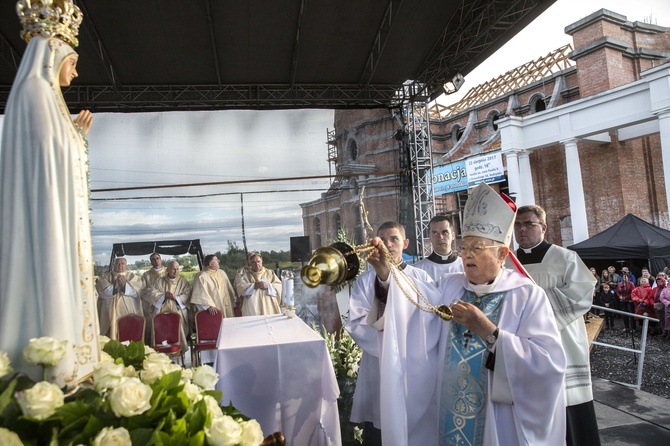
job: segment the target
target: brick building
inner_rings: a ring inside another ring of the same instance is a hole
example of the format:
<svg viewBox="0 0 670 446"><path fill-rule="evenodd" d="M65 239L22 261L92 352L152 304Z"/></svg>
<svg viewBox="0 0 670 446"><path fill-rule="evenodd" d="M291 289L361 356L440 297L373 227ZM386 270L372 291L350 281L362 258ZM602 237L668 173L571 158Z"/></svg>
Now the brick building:
<svg viewBox="0 0 670 446"><path fill-rule="evenodd" d="M434 168L488 154L502 154L505 177L493 187L509 193L521 204L535 203L547 209L547 241L564 246L580 241L605 229L629 213L664 228L670 228L666 175L670 176L670 166L663 167L664 152L670 157L670 34L665 27L644 23L627 21L626 17L607 10L600 10L564 29L573 39L572 50L563 48L551 53L540 63L534 61L476 88L457 104L447 107L433 105L430 126ZM360 191L373 228L387 220L397 220L407 206L407 195L402 186L406 165L402 138L397 138L403 122L397 111L381 110L335 111L335 128L330 143L337 174L343 174L320 199L302 204L305 235L309 235L312 249L332 241L341 227L361 240L363 227L359 205ZM467 192L466 188L435 197L435 213L451 215L457 229Z"/></svg>

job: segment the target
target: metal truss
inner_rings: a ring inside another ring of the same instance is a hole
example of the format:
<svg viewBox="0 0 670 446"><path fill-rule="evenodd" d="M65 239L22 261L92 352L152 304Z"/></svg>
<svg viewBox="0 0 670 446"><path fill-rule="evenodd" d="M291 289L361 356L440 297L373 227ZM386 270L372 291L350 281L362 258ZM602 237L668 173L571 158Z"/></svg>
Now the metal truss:
<svg viewBox="0 0 670 446"><path fill-rule="evenodd" d="M405 150L401 150L400 167L408 173L400 176L401 196L401 223L407 224L410 220L408 213L410 206L403 197L407 198L407 179L411 189L412 205L412 221L414 230L415 254L421 258L428 255L429 222L435 213L435 201L431 185L432 175L432 151L428 105L424 97L424 101L418 100L408 101L403 104L402 112L404 117L403 144ZM402 96L421 99L419 91L425 91L424 86L419 83L409 81L403 88Z"/></svg>
<svg viewBox="0 0 670 446"><path fill-rule="evenodd" d="M503 39L509 31L520 23L527 22L543 9L541 5L552 4L546 0L464 0L457 12L450 20L415 78L426 86L425 94L433 100L444 91L442 86L458 72L468 73L467 68L480 62L488 56L498 40Z"/></svg>
<svg viewBox="0 0 670 446"><path fill-rule="evenodd" d="M72 111L84 108L99 112L125 112L191 110L255 109L304 108L373 108L388 107L390 98L397 93L397 85L296 85L292 87L284 85L248 85L162 86L145 85L141 86L70 86L63 94ZM0 87L0 104L5 105L11 89L7 87Z"/></svg>

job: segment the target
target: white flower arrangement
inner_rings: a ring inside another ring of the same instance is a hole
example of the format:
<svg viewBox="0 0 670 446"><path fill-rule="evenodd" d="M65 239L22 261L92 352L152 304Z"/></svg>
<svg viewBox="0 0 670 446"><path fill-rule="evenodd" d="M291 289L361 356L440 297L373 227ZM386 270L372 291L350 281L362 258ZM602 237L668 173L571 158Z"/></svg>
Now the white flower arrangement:
<svg viewBox="0 0 670 446"><path fill-rule="evenodd" d="M357 376L362 356L362 350L355 342L348 332L342 328L337 332L329 333L324 329L320 334L324 338L334 369L340 392L338 400L338 405L340 416L341 437L344 444L362 444L362 425L356 424L349 421L350 417Z"/></svg>
<svg viewBox="0 0 670 446"><path fill-rule="evenodd" d="M21 372L13 372L7 354L0 350L0 445L45 444L62 444L123 445L138 444L234 446L257 446L264 440L260 425L237 411L232 405L222 408L218 403L222 398L222 392L214 390L218 375L212 367L206 365L193 369L185 369L173 363L168 356L135 342L125 345L103 338L104 350L98 369L94 372L91 382L82 383L76 390L66 395L58 386L47 381L34 382ZM24 358L31 363L51 367L64 357L66 343L50 338L32 339L24 351Z"/></svg>

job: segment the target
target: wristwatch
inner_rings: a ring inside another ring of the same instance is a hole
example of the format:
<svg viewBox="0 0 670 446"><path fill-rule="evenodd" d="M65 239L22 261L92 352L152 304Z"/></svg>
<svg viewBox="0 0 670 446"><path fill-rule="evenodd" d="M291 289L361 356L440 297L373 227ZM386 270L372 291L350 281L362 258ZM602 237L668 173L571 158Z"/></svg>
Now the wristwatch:
<svg viewBox="0 0 670 446"><path fill-rule="evenodd" d="M499 333L499 328L496 327L496 328L493 333L487 336L485 340L486 343L488 348L491 348L495 343L498 337Z"/></svg>

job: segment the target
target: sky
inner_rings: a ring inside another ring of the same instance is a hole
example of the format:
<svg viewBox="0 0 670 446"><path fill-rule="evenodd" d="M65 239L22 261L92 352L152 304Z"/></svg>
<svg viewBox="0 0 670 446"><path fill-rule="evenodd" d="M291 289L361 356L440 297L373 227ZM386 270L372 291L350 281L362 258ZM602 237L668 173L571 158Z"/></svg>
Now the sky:
<svg viewBox="0 0 670 446"><path fill-rule="evenodd" d="M601 9L605 9L626 16L628 21L639 21L667 27L670 27L670 1L666 0L557 0L555 3L473 71L465 76L465 83L457 93L438 98L438 102L447 105L456 102L464 96L468 90L495 78L508 71L543 56L567 44L572 44L572 37L564 33L566 27Z"/></svg>
<svg viewBox="0 0 670 446"><path fill-rule="evenodd" d="M298 204L316 199L330 184L329 179L297 180L244 184L230 184L143 190L102 192L101 189L183 184L211 183L329 175L326 147L327 131L333 127L333 110L288 110L284 111L229 111L120 114L97 114L89 138L93 250L95 261L108 263L112 244L123 242L185 239L200 239L205 254L226 250L228 240L243 248L242 225L243 216L248 250L289 250L291 236L302 236L302 210Z"/></svg>
<svg viewBox="0 0 670 446"><path fill-rule="evenodd" d="M113 243L125 242L200 238L205 254L226 250L228 240L243 248L241 225L243 212L247 246L251 250L290 250L290 237L303 235L301 203L317 199L330 183L327 179L193 187L100 193L99 189L327 175L329 171L326 142L328 129L333 129L333 110L236 111L120 114L97 114L89 138L92 231L94 259L103 265L108 262ZM437 99L445 105L457 101L470 89L527 62L538 58L572 41L564 32L565 27L602 8L627 16L628 20L670 26L670 2L666 0L559 0L464 79L465 83L458 93Z"/></svg>

